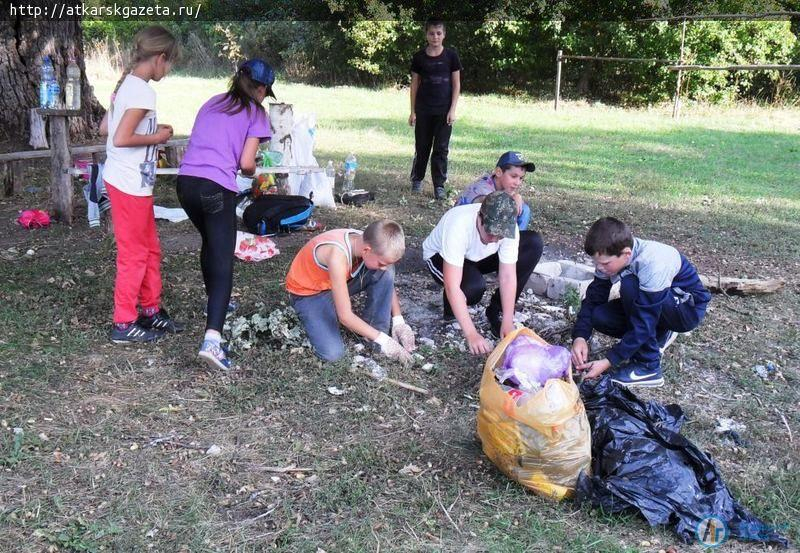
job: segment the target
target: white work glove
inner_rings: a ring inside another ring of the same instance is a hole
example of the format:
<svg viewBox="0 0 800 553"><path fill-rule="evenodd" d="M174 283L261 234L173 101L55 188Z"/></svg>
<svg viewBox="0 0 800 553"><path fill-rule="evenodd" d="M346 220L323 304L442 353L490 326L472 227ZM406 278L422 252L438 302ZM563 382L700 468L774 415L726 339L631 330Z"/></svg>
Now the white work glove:
<svg viewBox="0 0 800 553"><path fill-rule="evenodd" d="M415 340L415 335L411 327L407 324L406 324L402 315L392 316L392 326L391 335L393 339L400 343L407 352L411 352L416 349Z"/></svg>
<svg viewBox="0 0 800 553"><path fill-rule="evenodd" d="M410 353L404 349L401 344L386 334L381 332L374 341L375 343L379 345L383 354L389 358L398 360L405 365L413 364L413 359Z"/></svg>

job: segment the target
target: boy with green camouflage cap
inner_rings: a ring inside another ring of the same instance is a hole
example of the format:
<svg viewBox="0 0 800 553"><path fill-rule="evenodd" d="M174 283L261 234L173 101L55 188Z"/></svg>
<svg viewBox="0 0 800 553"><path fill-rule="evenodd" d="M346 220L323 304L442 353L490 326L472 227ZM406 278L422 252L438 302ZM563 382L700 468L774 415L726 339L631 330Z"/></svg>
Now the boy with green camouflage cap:
<svg viewBox="0 0 800 553"><path fill-rule="evenodd" d="M518 210L515 202L508 194L498 191L490 194L479 204L470 204L454 207L445 213L423 244L423 257L430 272L436 282L443 286L444 320L457 319L472 354L488 354L493 346L477 330L469 315L467 306L479 303L486 289L485 273L497 272L499 284L485 312L494 336L501 338L513 329L513 318L516 301L528 280L538 258L530 244L522 244L516 220Z"/></svg>

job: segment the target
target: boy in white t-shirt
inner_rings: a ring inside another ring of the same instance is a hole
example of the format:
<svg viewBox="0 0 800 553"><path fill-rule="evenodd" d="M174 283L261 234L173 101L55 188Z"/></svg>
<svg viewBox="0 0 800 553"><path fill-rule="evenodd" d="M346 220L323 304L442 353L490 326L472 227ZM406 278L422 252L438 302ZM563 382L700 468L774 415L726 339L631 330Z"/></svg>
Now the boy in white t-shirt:
<svg viewBox="0 0 800 553"><path fill-rule="evenodd" d="M515 304L541 253L541 244L537 255L533 244L522 243L516 221L517 205L507 193L498 191L487 195L482 203L454 207L445 213L423 244L423 257L431 274L438 283L444 286L443 299L445 320L455 317L461 328L472 354L483 354L491 352L492 346L477 330L469 315L467 306L479 303L486 289L484 274L498 272L499 287L486 310L486 315L495 336L501 338L512 330Z"/></svg>

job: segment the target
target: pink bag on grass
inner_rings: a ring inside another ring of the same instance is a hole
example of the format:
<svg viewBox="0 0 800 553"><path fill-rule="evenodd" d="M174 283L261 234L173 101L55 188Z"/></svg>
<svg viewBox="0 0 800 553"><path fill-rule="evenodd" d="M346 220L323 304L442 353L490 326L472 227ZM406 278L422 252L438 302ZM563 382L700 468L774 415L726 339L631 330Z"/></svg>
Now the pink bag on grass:
<svg viewBox="0 0 800 553"><path fill-rule="evenodd" d="M49 226L51 222L49 214L45 211L36 209L34 210L25 210L21 212L17 220L18 223L25 228L30 229L41 228L45 228Z"/></svg>
<svg viewBox="0 0 800 553"><path fill-rule="evenodd" d="M269 237L255 235L237 230L236 248L234 253L235 257L247 262L256 262L268 259L280 253L274 242Z"/></svg>

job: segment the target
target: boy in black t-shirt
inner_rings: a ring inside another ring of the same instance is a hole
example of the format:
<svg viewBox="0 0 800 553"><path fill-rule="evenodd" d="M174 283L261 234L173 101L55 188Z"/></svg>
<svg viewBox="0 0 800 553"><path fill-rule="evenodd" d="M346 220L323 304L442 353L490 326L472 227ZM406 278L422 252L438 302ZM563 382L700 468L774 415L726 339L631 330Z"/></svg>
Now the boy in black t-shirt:
<svg viewBox="0 0 800 553"><path fill-rule="evenodd" d="M460 74L462 67L458 54L452 49L444 47L445 29L444 21L429 19L425 25L427 47L420 50L412 56L411 71L412 77L410 91L411 112L409 118L409 125L415 127L415 153L410 177L412 184L412 191L420 193L429 157L431 161L431 173L434 189L434 194L437 199L445 199L445 183L447 179L447 161L452 125L456 118L456 107L460 92Z"/></svg>

